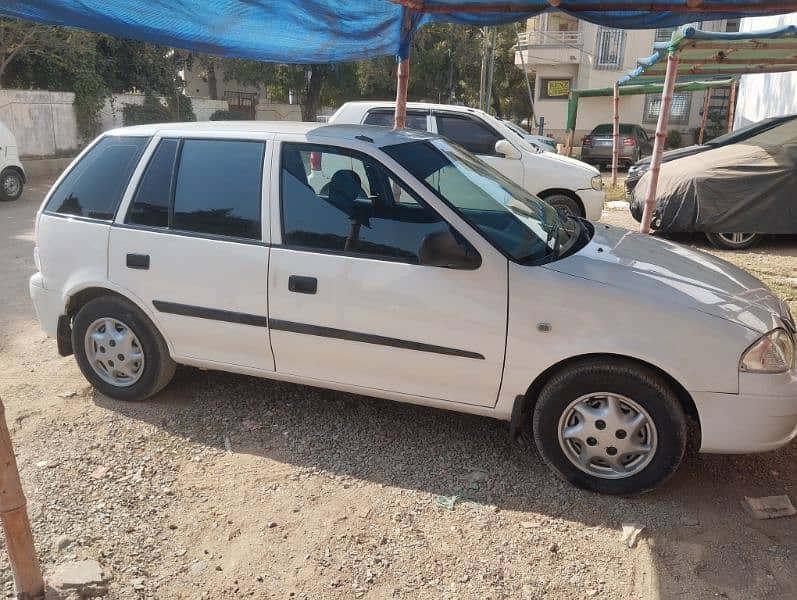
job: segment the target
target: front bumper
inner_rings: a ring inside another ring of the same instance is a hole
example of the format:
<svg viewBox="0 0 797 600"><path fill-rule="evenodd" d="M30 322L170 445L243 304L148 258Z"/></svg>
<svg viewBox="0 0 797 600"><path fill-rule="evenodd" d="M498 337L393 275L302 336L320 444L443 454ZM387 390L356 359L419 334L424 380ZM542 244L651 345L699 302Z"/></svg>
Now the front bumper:
<svg viewBox="0 0 797 600"><path fill-rule="evenodd" d="M739 394L726 394L706 392L692 392L699 416L701 429L701 452L714 453L751 453L775 450L789 443L797 437L797 368L782 374L762 374L740 373L739 378L740 389Z"/></svg>
<svg viewBox="0 0 797 600"><path fill-rule="evenodd" d="M597 221L600 219L604 206L605 200L605 192L602 190L595 190L591 188L587 189L583 189L576 192L581 200L584 207L586 220Z"/></svg>
<svg viewBox="0 0 797 600"><path fill-rule="evenodd" d="M58 318L64 314L64 303L60 293L50 290L44 288L43 279L41 273L36 273L29 279L29 292L39 321L42 328L48 336L55 338L58 333Z"/></svg>

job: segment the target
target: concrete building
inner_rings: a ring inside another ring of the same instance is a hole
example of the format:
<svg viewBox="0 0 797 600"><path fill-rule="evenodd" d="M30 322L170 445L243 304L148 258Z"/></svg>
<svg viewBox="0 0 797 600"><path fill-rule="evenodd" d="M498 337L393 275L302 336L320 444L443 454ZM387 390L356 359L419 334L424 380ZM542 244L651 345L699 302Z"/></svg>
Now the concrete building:
<svg viewBox="0 0 797 600"><path fill-rule="evenodd" d="M743 75L740 81L734 128L742 127L769 117L782 116L797 113L797 72ZM797 25L797 12L785 15L747 18L741 20L740 31L749 32L784 27L790 25Z"/></svg>
<svg viewBox="0 0 797 600"><path fill-rule="evenodd" d="M648 30L624 30L601 27L558 12L539 15L528 20L525 34L521 33L514 63L529 72L533 88L536 115L545 119L545 134L551 134L560 142L564 141L569 89L607 88L636 66L636 59L651 55L654 42L669 40L675 28ZM694 130L699 129L705 92L684 92L675 94L669 128L681 131L684 145L692 143ZM620 122L640 124L650 132L655 130L661 99L658 93L620 98ZM611 97L605 98L585 98L580 101L575 141L578 146L582 137L598 124L611 122ZM711 111L727 113L727 90L715 90L712 95ZM734 31L738 29L738 21L712 21L701 24L704 30Z"/></svg>

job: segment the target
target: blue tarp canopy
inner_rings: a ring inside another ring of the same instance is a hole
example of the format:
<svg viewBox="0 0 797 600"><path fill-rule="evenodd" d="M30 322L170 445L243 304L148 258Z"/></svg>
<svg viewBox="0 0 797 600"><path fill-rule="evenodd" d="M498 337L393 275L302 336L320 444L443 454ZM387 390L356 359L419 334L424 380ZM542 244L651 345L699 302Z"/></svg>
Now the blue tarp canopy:
<svg viewBox="0 0 797 600"><path fill-rule="evenodd" d="M406 57L410 32L430 22L449 22L477 25L490 25L517 21L547 10L560 10L594 23L617 28L652 28L674 26L694 21L782 13L797 10L797 0L609 0L305 0L6 0L0 6L0 15L25 19L48 24L75 27L210 54L284 63L319 63L336 62L396 54Z"/></svg>

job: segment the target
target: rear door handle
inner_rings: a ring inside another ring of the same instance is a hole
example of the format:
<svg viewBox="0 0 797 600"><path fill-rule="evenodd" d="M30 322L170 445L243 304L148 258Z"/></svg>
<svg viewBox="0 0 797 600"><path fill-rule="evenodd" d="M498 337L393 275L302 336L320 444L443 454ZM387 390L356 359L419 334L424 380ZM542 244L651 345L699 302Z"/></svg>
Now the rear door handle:
<svg viewBox="0 0 797 600"><path fill-rule="evenodd" d="M148 270L150 265L150 259L149 255L141 254L137 254L131 253L126 255L126 267L134 269Z"/></svg>
<svg viewBox="0 0 797 600"><path fill-rule="evenodd" d="M289 278L288 287L289 291L297 293L310 294L315 294L317 290L317 279L314 277L291 275Z"/></svg>

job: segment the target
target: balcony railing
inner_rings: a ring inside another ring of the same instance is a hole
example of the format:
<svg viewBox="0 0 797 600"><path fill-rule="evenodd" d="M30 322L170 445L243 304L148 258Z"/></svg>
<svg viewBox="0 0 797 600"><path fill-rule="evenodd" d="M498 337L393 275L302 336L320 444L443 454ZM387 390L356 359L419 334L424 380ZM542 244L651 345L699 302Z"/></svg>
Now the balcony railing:
<svg viewBox="0 0 797 600"><path fill-rule="evenodd" d="M583 45L583 37L581 31L527 31L519 34L519 49L544 46L551 47L561 46L570 47Z"/></svg>

